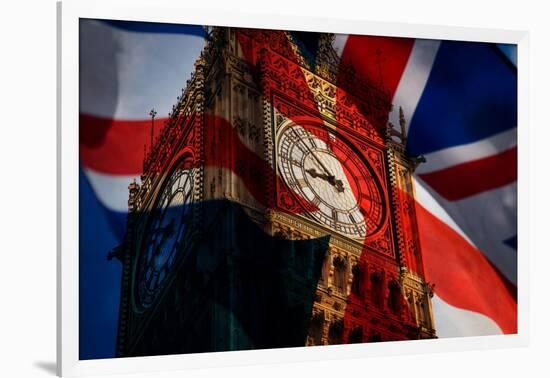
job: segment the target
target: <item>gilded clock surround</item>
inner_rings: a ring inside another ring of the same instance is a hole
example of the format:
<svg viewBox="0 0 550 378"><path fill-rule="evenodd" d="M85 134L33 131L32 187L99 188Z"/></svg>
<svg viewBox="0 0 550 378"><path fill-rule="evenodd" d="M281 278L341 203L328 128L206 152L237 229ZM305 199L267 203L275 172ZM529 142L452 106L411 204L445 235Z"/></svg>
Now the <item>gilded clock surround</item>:
<svg viewBox="0 0 550 378"><path fill-rule="evenodd" d="M141 183L130 183L128 230L124 245L115 252L123 264L122 289L117 352L119 356L178 353L187 349L163 349L156 337L185 331L177 326L169 332L156 323L163 317L170 317L170 303L174 303L176 292L168 287L182 283L180 265L166 281L165 287L147 311L136 312L131 305L132 270L147 212L153 208L169 167L184 153L193 155L194 175L193 196L196 202L224 198L239 204L253 221L269 235L292 240L306 240L330 235L328 252L322 267L311 314L311 321L303 345L317 345L426 338L436 337L431 305L432 289L423 277L422 257L414 207L414 188L411 175L418 161L406 155L405 121L401 113L399 129L387 122L387 114L392 108L389 95L382 88L361 82L354 75L353 67L341 64L331 45L333 34L320 34L318 57L314 63L304 60L291 33L227 28L210 28L206 46L195 65L195 70L169 116L169 120L145 158ZM315 217L304 215L298 200L267 172L258 172L267 207L251 195L234 172L222 168L206 167L205 129L213 126L215 116L230 120L241 142L263 159L273 171L278 171L277 136L280 128L301 119L323 120L321 127L346 141L346 145L362 156L363 162L376 181L384 214L374 232L367 231L366 238L354 238L320 223ZM205 341L205 350L240 350L238 338L218 329L211 332L224 341ZM193 209L196 244L200 244L204 216L198 207ZM179 342L171 338L171 346Z"/></svg>

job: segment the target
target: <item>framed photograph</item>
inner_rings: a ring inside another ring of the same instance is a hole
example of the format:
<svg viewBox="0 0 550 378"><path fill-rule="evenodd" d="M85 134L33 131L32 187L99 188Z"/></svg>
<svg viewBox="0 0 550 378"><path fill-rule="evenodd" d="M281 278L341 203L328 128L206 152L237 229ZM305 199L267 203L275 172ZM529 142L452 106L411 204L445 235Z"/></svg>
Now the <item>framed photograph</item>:
<svg viewBox="0 0 550 378"><path fill-rule="evenodd" d="M222 366L516 346L527 343L527 306L525 208L518 206L526 187L526 114L527 36L525 32L394 24L193 10L174 2L159 6L144 1L97 3L82 1L58 4L59 47L58 185L58 374L66 376Z"/></svg>

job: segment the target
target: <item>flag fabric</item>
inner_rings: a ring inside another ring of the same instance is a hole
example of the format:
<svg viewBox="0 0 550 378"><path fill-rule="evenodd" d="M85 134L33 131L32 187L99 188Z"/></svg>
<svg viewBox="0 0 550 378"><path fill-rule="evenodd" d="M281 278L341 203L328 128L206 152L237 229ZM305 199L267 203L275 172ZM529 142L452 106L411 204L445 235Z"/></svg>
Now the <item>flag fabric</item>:
<svg viewBox="0 0 550 378"><path fill-rule="evenodd" d="M407 121L408 151L413 156L424 156L426 161L418 166L415 176L417 214L423 258L428 281L435 285L433 303L437 336L444 337L513 333L517 332L517 303L515 294L517 282L517 150L516 143L517 113L517 78L512 47L481 43L379 37L336 35L334 46L342 62L352 64L362 80L382 86L389 92L396 106L387 116L387 121L398 124L398 106L402 107ZM159 112L155 125L162 125L194 69L194 63L204 45L205 37L203 27L196 26L114 21L80 20L80 351L81 359L114 357L120 290L120 265L107 262L106 253L120 244L125 235L129 183L140 178L143 168L144 148L150 147L151 121L147 114L153 107ZM305 48L298 51L310 60L316 41L308 34L301 37ZM248 186L252 198L261 202L261 195ZM254 154L243 145L242 154ZM237 167L225 166L231 170L239 175Z"/></svg>
<svg viewBox="0 0 550 378"><path fill-rule="evenodd" d="M488 43L424 40L341 35L335 40L343 61L370 62L361 73L373 82L378 77L393 95L392 103L402 107L408 124L407 151L414 156L424 155L426 162L419 165L415 174L420 238L427 279L435 284L434 309L436 328L439 337L493 334L517 332L516 278L517 274L517 146L517 76L514 60L502 51L513 52L513 46L499 46ZM384 51L389 65L379 65L380 71L376 71L376 61L367 57L377 51ZM387 118L398 125L398 112L396 108Z"/></svg>
<svg viewBox="0 0 550 378"><path fill-rule="evenodd" d="M126 216L128 212L128 184L138 179L143 169L144 145L150 145L151 119L147 116L152 107L158 111L158 126L165 119L194 68L193 64L204 45L203 27L93 20L83 19L80 23L80 191L80 355L81 359L115 357L121 270L120 264L107 261L107 253L122 242L126 229Z"/></svg>

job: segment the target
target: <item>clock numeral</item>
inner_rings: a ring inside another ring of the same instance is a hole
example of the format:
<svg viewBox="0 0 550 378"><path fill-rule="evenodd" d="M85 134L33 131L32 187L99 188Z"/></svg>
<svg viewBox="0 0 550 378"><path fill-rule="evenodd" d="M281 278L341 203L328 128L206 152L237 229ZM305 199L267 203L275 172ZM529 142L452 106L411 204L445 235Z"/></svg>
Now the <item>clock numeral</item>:
<svg viewBox="0 0 550 378"><path fill-rule="evenodd" d="M303 188L307 187L308 185L307 181L303 178L298 178L300 179L297 179L296 183L298 187Z"/></svg>
<svg viewBox="0 0 550 378"><path fill-rule="evenodd" d="M297 190L298 188L298 184L294 181L290 182L289 181L288 186L293 190Z"/></svg>
<svg viewBox="0 0 550 378"><path fill-rule="evenodd" d="M290 159L291 164L293 164L295 166L300 167L302 166L301 162L298 162L300 161L294 159Z"/></svg>
<svg viewBox="0 0 550 378"><path fill-rule="evenodd" d="M282 155L281 158L282 159L288 163L289 163L298 167L300 167L302 166L301 162L288 155L284 154L286 155Z"/></svg>
<svg viewBox="0 0 550 378"><path fill-rule="evenodd" d="M301 151L302 155L306 155L310 152L307 147L308 146L304 146L299 142L298 141L295 145L295 147L296 147Z"/></svg>
<svg viewBox="0 0 550 378"><path fill-rule="evenodd" d="M335 224L335 226L338 222L338 211L333 208L332 211L332 218Z"/></svg>
<svg viewBox="0 0 550 378"><path fill-rule="evenodd" d="M319 197L316 196L312 201L311 201L314 206L316 206L320 205L321 201Z"/></svg>

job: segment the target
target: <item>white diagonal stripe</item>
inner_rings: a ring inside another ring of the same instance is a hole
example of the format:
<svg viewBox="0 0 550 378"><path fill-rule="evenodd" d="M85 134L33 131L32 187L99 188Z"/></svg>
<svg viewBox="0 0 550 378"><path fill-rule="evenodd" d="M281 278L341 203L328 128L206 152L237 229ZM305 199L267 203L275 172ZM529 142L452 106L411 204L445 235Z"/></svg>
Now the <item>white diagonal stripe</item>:
<svg viewBox="0 0 550 378"><path fill-rule="evenodd" d="M393 111L389 114L389 119L397 128L399 124L399 107L402 107L407 125L409 124L426 85L430 73L441 42L435 40L417 39L414 44L405 68L393 98L392 102L394 106Z"/></svg>
<svg viewBox="0 0 550 378"><path fill-rule="evenodd" d="M435 294L432 300L433 311L437 335L439 338L494 335L502 334L500 327L490 318L482 314L475 312L454 307L443 300Z"/></svg>
<svg viewBox="0 0 550 378"><path fill-rule="evenodd" d="M456 146L448 148L431 153L425 155L426 162L419 165L416 171L419 174L433 172L471 161L492 156L505 151L517 145L517 129L514 128L476 142L464 145Z"/></svg>
<svg viewBox="0 0 550 378"><path fill-rule="evenodd" d="M517 281L517 251L503 242L517 234L517 182L456 201L447 201L417 177L415 184L417 191L417 198L421 204L428 203L427 209L436 215L481 251L488 260L514 285ZM447 218L440 218L441 209L445 213ZM433 204L439 204L438 208Z"/></svg>
<svg viewBox="0 0 550 378"><path fill-rule="evenodd" d="M339 57L341 58L346 44L349 36L348 34L335 34L335 38L333 42L333 46L335 49Z"/></svg>

